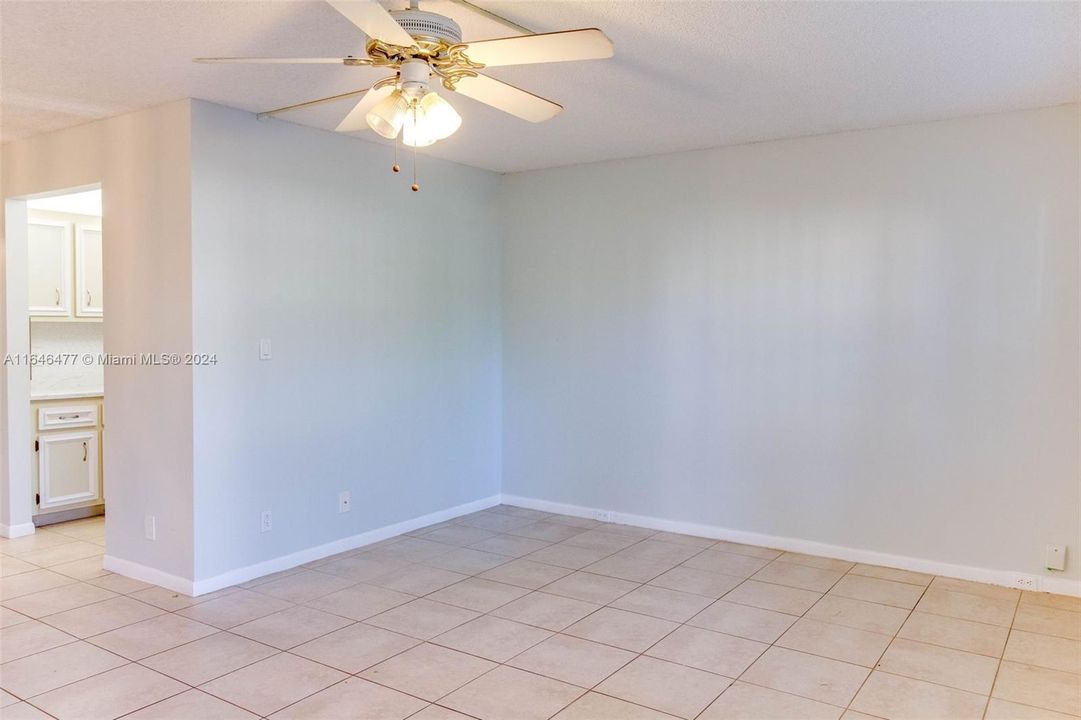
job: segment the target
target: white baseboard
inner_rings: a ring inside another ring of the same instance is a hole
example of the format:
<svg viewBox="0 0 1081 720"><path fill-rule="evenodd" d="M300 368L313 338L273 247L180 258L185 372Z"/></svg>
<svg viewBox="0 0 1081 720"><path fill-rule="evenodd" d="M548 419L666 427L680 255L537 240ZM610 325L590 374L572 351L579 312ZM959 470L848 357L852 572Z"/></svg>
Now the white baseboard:
<svg viewBox="0 0 1081 720"><path fill-rule="evenodd" d="M332 555L361 547L430 525L498 505L500 501L499 494L485 498L344 538L328 543L232 570L212 577L196 580L185 592L193 596L205 594L273 573L288 569ZM145 581L177 589L149 579ZM132 574L137 579L146 579Z"/></svg>
<svg viewBox="0 0 1081 720"><path fill-rule="evenodd" d="M1017 572L960 565L932 560L866 550L808 540L763 534L689 522L631 514L612 512L610 521L652 529L734 542L907 570L1010 587L1015 587L1014 581L1019 577L1036 580L1036 590L1064 595L1081 596L1081 580L1076 580ZM505 504L554 513L593 519L608 511L514 495L502 494L501 501Z"/></svg>
<svg viewBox="0 0 1081 720"><path fill-rule="evenodd" d="M189 596L193 595L193 582L189 579L170 574L142 564L108 555L104 555L103 560L103 568L109 571L168 589Z"/></svg>
<svg viewBox="0 0 1081 720"><path fill-rule="evenodd" d="M15 538L30 535L35 533L35 525L31 522L8 526L10 525L0 524L0 537L9 538Z"/></svg>

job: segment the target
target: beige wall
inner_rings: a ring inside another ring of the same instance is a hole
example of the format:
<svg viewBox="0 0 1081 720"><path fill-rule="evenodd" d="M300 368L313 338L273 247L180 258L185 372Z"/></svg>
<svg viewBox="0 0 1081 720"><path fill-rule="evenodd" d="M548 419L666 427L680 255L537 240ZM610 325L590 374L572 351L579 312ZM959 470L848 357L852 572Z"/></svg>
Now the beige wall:
<svg viewBox="0 0 1081 720"><path fill-rule="evenodd" d="M2 147L2 194L5 200L101 183L103 194L105 312L104 343L107 353L182 352L192 350L190 102L186 100L8 144ZM168 585L193 576L192 497L192 375L190 367L143 367L109 366L105 371L107 437L105 454L108 524L107 555L122 563L136 563L162 574L158 581ZM0 467L0 486L14 488L16 496L0 496L0 524L17 525L29 518L29 476L21 454L4 449L8 462ZM25 327L25 280L13 268L25 265L25 235L4 239L0 247L13 265L4 271L4 312L13 328ZM22 368L9 368L0 381L0 407L21 407L28 377ZM157 541L144 539L144 515L157 515ZM18 350L21 340L18 332L0 339L0 354ZM26 412L4 414L0 437L7 439L7 425ZM24 213L23 203L8 204L15 213Z"/></svg>

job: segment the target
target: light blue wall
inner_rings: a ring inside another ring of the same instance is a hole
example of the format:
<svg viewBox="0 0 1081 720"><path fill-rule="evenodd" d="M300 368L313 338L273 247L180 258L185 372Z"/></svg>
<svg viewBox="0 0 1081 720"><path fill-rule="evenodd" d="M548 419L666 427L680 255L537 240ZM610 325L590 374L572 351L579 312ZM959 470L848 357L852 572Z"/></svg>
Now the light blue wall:
<svg viewBox="0 0 1081 720"><path fill-rule="evenodd" d="M532 172L505 177L500 202L504 239L504 493L992 569L1041 573L1046 542L1074 545L1068 577L1081 578L1081 468L1079 464L1079 112L1073 106Z"/></svg>
<svg viewBox="0 0 1081 720"><path fill-rule="evenodd" d="M495 174L421 157L421 193L411 193L407 178L390 174L390 149L277 121L259 122L252 115L203 102L192 103L192 220L194 345L196 352L217 353L219 365L194 369L196 580L496 494L500 491L501 429L500 249L494 204L499 178ZM351 490L353 511L337 514L338 491ZM259 338L272 339L274 359L258 361ZM273 510L274 530L260 533L260 512Z"/></svg>
<svg viewBox="0 0 1081 720"><path fill-rule="evenodd" d="M1078 110L1075 106L503 176L424 159L421 194L411 194L404 178L387 173L388 149L195 101L192 122L192 287L195 351L218 354L219 366L194 370L196 580L501 492L986 568L1039 573L1044 543L1076 544L1081 504L1079 453ZM354 510L339 516L336 493L352 490ZM273 340L274 360L257 360L260 337ZM273 510L275 530L259 533L259 513ZM1076 560L1066 576L1081 577Z"/></svg>

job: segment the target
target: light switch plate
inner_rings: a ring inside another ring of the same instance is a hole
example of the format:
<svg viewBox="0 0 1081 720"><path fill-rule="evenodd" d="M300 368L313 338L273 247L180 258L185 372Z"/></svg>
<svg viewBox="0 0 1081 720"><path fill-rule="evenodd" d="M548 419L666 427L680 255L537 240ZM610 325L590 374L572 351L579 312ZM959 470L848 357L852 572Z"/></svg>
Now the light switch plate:
<svg viewBox="0 0 1081 720"><path fill-rule="evenodd" d="M270 360L272 356L271 340L267 339L260 339L259 344L259 360Z"/></svg>

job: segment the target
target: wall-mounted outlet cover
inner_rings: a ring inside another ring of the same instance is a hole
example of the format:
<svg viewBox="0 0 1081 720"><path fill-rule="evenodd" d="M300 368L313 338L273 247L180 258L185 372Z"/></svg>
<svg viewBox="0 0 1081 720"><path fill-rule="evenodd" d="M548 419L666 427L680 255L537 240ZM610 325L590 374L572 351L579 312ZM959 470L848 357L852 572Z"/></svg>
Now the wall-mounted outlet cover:
<svg viewBox="0 0 1081 720"><path fill-rule="evenodd" d="M1029 591L1039 591L1040 587L1040 580L1039 576L1019 574L1013 579L1013 587Z"/></svg>
<svg viewBox="0 0 1081 720"><path fill-rule="evenodd" d="M153 541L156 541L156 516L150 515L146 515L144 519L144 530L146 539Z"/></svg>
<svg viewBox="0 0 1081 720"><path fill-rule="evenodd" d="M349 512L351 508L351 495L349 491L341 491L338 496L338 512L341 513Z"/></svg>
<svg viewBox="0 0 1081 720"><path fill-rule="evenodd" d="M614 514L612 511L602 510L598 510L593 513L593 519L597 520L601 522L613 522Z"/></svg>
<svg viewBox="0 0 1081 720"><path fill-rule="evenodd" d="M264 510L261 515L261 532L269 532L272 528L272 514L270 510Z"/></svg>
<svg viewBox="0 0 1081 720"><path fill-rule="evenodd" d="M1066 564L1067 545L1056 545L1048 544L1046 547L1046 557L1045 566L1048 570L1059 571L1065 570Z"/></svg>

